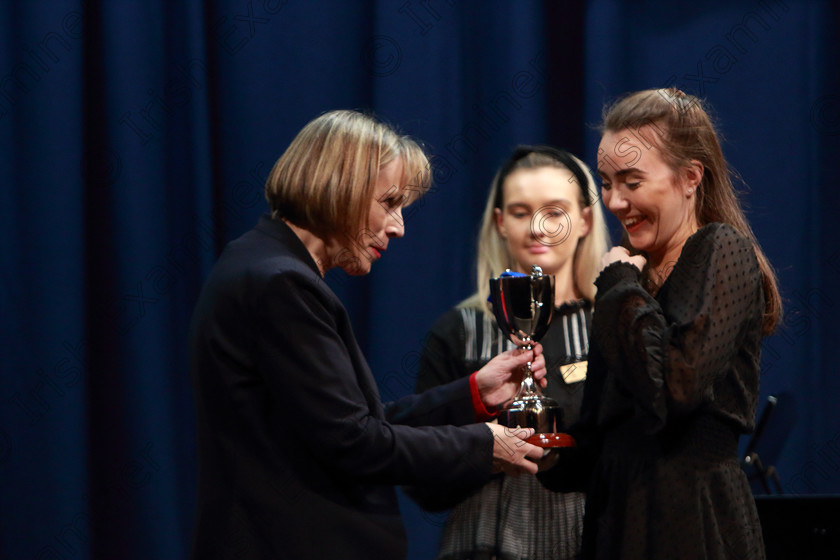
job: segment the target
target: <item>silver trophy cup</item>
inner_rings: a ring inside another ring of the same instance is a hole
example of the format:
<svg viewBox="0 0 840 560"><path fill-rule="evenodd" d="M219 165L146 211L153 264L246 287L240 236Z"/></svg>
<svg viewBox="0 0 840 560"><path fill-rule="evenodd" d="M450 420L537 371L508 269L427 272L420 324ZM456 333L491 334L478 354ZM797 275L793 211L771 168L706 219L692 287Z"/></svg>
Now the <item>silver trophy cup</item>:
<svg viewBox="0 0 840 560"><path fill-rule="evenodd" d="M504 335L520 348L533 349L532 343L539 341L548 329L554 307L554 277L542 274L541 268L535 265L530 275L512 276L504 275L490 280L490 300L497 323ZM539 434L555 434L562 426L562 410L556 401L541 394L539 386L534 380L529 362L519 390L512 403L501 411L498 420L500 424L513 428L535 428L535 439L539 442Z"/></svg>

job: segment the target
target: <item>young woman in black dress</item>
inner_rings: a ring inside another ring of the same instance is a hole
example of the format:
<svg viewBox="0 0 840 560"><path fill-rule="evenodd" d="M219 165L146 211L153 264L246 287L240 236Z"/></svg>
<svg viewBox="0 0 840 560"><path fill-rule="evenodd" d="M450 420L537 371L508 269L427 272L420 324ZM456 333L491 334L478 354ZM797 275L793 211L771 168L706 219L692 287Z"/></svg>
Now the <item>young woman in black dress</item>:
<svg viewBox="0 0 840 560"><path fill-rule="evenodd" d="M743 215L713 126L700 100L675 89L642 91L628 95L605 110L597 162L604 204L624 226L626 247L613 247L605 256L597 282L588 374L580 424L571 431L591 461L580 463L570 456L558 468L539 476L549 486L567 485L574 470L582 477L589 476L584 535L584 558L763 559L762 534L752 495L737 458L738 437L753 430L758 396L761 339L775 328L780 316L780 301L773 272Z"/></svg>

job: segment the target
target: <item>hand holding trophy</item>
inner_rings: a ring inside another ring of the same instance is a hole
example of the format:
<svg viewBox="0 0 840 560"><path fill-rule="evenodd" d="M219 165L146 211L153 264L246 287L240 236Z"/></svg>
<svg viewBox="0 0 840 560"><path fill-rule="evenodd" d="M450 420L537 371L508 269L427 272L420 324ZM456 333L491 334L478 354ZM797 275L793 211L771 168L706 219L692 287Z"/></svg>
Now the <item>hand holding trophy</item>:
<svg viewBox="0 0 840 560"><path fill-rule="evenodd" d="M543 275L540 267L534 265L530 275L507 271L498 278L490 279L490 299L496 321L503 334L519 347L530 350L533 342L539 341L548 329L554 309L554 277L549 275ZM569 435L557 432L563 425L562 410L556 401L542 394L532 375L529 362L519 390L510 405L503 409L499 416L499 423L510 428L522 427L535 428L535 433L527 442L545 448L574 446L574 441ZM541 469L549 468L551 459L548 455L538 462Z"/></svg>

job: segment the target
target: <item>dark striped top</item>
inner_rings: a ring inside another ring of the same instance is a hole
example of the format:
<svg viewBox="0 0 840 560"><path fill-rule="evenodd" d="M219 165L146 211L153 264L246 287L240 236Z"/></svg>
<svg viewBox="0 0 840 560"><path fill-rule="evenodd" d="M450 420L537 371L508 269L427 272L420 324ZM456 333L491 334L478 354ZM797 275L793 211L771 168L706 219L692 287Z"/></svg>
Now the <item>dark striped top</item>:
<svg viewBox="0 0 840 560"><path fill-rule="evenodd" d="M532 476L509 477L500 475L479 491L460 500L453 508L443 533L438 558L447 560L472 558L527 559L531 560L576 558L579 554L585 496L581 493L560 493L547 490ZM515 346L504 338L493 320L478 310L456 308L443 315L429 333L419 367L417 390L421 391L473 373L499 353ZM557 401L563 409L566 425L578 419L583 391L582 379L589 348L588 336L592 317L590 304L582 300L557 307L549 329L542 340L547 367L548 386L542 392Z"/></svg>

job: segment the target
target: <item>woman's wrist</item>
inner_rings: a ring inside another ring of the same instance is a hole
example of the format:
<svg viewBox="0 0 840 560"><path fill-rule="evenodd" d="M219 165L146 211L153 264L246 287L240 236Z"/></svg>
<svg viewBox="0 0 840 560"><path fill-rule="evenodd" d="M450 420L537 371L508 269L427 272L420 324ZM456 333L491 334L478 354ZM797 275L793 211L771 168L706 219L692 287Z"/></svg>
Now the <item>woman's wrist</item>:
<svg viewBox="0 0 840 560"><path fill-rule="evenodd" d="M472 398L472 402L477 422L484 422L492 419L498 414L496 407L487 407L482 400L476 377L478 372L476 371L470 375L469 380L470 390Z"/></svg>

